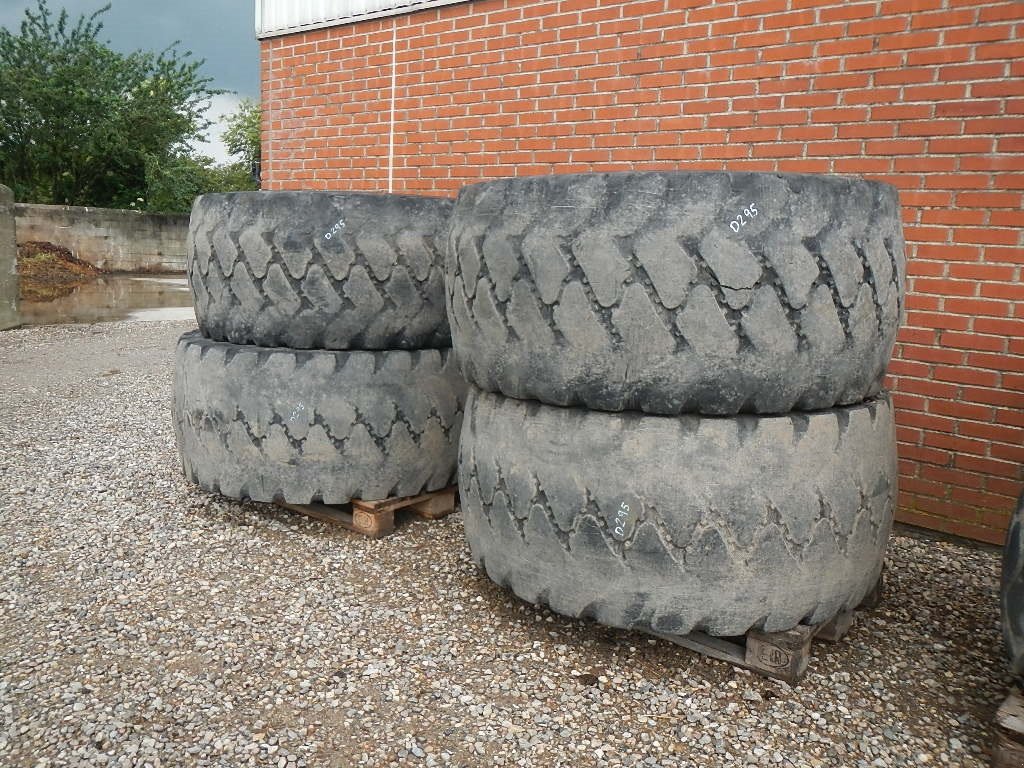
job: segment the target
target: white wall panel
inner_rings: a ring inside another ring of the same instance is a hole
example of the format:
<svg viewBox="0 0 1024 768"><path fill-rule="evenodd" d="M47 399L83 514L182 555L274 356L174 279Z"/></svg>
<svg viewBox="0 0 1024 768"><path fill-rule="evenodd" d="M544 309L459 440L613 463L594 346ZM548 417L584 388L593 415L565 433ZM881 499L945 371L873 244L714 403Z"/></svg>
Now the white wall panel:
<svg viewBox="0 0 1024 768"><path fill-rule="evenodd" d="M454 4L465 0L255 0L256 37L263 38L305 30L351 23L365 19L402 14L423 8Z"/></svg>

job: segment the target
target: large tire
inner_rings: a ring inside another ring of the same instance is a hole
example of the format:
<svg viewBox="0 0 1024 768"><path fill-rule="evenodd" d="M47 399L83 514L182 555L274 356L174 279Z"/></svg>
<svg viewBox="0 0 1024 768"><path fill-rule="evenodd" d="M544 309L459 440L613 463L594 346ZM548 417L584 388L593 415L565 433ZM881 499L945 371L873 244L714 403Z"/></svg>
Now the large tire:
<svg viewBox="0 0 1024 768"><path fill-rule="evenodd" d="M463 189L452 213L446 282L454 345L466 378L486 390L557 405L666 414L782 413L857 403L878 393L900 321L905 265L897 192L891 185L842 177L720 172L653 172L520 178L481 183Z"/></svg>
<svg viewBox="0 0 1024 768"><path fill-rule="evenodd" d="M458 437L466 388L449 350L354 352L270 349L211 341L192 331L182 336L177 347L173 413L176 436L185 475L204 489L242 500L343 503L353 498L372 499L412 495L445 487L455 481Z"/></svg>
<svg viewBox="0 0 1024 768"><path fill-rule="evenodd" d="M199 327L208 338L240 344L329 349L409 349L450 347L450 335L444 302L442 245L452 203L446 199L363 193L292 191L200 195L193 205L189 230L187 266Z"/></svg>
<svg viewBox="0 0 1024 768"><path fill-rule="evenodd" d="M1024 493L1018 500L1016 511L1011 520L1004 548L1002 574L1001 598L1002 628L1007 653L1013 673L1018 677L1024 677L1024 527Z"/></svg>
<svg viewBox="0 0 1024 768"><path fill-rule="evenodd" d="M573 617L589 617L607 625L677 634L700 630L723 636L740 635L752 627L778 632L802 623L817 624L858 605L879 579L898 487L891 401L885 395L863 404L816 413L768 417L701 418L611 414L547 406L477 391L470 394L461 440L459 481L465 528L473 557L492 579L528 601L548 604L554 611Z"/></svg>

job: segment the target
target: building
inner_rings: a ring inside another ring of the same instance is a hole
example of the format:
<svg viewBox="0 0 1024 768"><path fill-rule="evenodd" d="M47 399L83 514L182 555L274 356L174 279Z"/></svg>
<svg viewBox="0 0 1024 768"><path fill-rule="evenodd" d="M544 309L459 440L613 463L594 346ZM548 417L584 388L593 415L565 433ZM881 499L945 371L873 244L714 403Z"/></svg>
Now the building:
<svg viewBox="0 0 1024 768"><path fill-rule="evenodd" d="M638 169L714 169L856 174L891 182L901 190L909 263L907 313L889 373L897 404L901 481L900 520L992 542L1000 541L1024 475L1024 4L1017 0L734 0L726 3L685 0L488 0L397 3L393 0L256 0L264 113L263 182L265 189L354 189L452 195L464 184L501 176Z"/></svg>

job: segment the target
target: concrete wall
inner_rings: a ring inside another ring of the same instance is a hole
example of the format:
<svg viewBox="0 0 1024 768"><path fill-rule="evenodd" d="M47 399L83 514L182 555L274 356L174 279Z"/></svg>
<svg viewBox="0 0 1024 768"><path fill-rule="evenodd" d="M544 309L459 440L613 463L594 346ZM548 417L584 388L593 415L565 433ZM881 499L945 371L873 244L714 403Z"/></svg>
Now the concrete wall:
<svg viewBox="0 0 1024 768"><path fill-rule="evenodd" d="M75 256L104 270L134 272L181 272L185 271L187 229L189 218L188 214L152 214L113 209L27 204L16 204L18 242L47 241L70 249Z"/></svg>
<svg viewBox="0 0 1024 768"><path fill-rule="evenodd" d="M0 185L0 330L13 327L19 324L18 296L19 288L17 269L17 254L13 194L8 187Z"/></svg>
<svg viewBox="0 0 1024 768"><path fill-rule="evenodd" d="M568 172L679 169L855 174L889 182L900 188L909 261L907 312L887 381L897 405L902 521L1000 542L1024 478L1024 9L1022 0L887 0L878 3L837 0L549 0L480 0L261 41L264 189L354 189L451 195L464 184L500 177Z"/></svg>

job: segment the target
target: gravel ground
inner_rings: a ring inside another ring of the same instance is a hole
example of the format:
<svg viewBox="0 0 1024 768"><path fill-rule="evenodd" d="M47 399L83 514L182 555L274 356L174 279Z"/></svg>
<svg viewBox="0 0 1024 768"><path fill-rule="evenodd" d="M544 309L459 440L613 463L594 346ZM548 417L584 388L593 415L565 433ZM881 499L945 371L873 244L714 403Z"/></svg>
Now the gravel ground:
<svg viewBox="0 0 1024 768"><path fill-rule="evenodd" d="M191 489L180 475L168 413L174 340L189 324L163 322L32 328L0 335L0 766L241 766L459 765L870 766L933 764L986 766L992 716L1008 685L998 627L998 551L903 533L895 535L888 562L889 589L882 607L863 615L843 643L816 645L809 675L795 689L640 635L562 618L520 602L490 583L470 562L458 514L439 522L407 522L390 538L374 541L267 506L232 502Z"/></svg>

